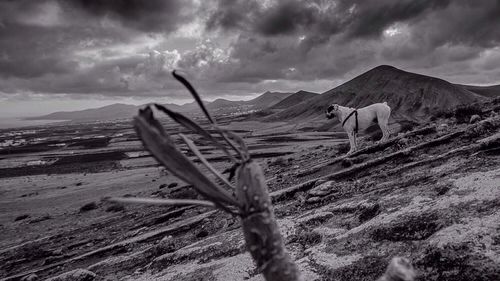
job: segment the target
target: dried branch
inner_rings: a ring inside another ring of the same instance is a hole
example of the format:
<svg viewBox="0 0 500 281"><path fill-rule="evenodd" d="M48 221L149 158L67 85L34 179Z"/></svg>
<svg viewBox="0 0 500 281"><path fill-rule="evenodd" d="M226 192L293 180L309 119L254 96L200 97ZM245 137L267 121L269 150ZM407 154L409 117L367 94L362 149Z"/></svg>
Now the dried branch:
<svg viewBox="0 0 500 281"><path fill-rule="evenodd" d="M215 122L206 108L202 100L197 92L191 84L183 77L177 74L174 69L172 73L172 75L186 87L194 98L200 107L207 118L210 122L210 123L215 124Z"/></svg>
<svg viewBox="0 0 500 281"><path fill-rule="evenodd" d="M205 197L213 202L219 207L226 209L225 204L232 206L238 206L239 204L229 192L221 188L212 182L188 159L178 150L173 141L166 133L162 127L153 126L150 124L156 124L154 117L150 116L152 112L148 106L146 109L141 111L134 119L134 126L144 145L158 161L162 164L171 172L182 180L193 185L196 190Z"/></svg>
<svg viewBox="0 0 500 281"><path fill-rule="evenodd" d="M183 77L175 73L175 69L172 73L173 76L187 88L198 104L211 124L215 126L217 126L215 119L213 119L208 111L205 106L200 96L191 84ZM219 130L220 131L218 131L225 141L243 158L243 155L241 155L241 151L237 148L234 145L223 132Z"/></svg>
<svg viewBox="0 0 500 281"><path fill-rule="evenodd" d="M231 161L237 161L229 152L226 147L216 140L213 136L192 120L185 116L180 113L170 110L162 105L158 104L154 104L155 107L166 114L176 122L188 129L200 135L211 142L215 146L219 148L229 157Z"/></svg>
<svg viewBox="0 0 500 281"><path fill-rule="evenodd" d="M179 134L179 136L183 139L186 144L196 156L197 156L201 163L205 165L209 171L213 173L216 177L219 180L230 189L234 189L234 187L216 170L208 162L203 156L196 146L194 145L193 141L183 134Z"/></svg>

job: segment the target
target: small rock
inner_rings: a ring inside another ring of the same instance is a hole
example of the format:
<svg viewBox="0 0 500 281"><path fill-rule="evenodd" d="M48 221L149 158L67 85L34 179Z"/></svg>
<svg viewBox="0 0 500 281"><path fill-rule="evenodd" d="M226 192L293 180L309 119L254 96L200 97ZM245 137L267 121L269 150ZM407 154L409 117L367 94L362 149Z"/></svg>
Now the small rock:
<svg viewBox="0 0 500 281"><path fill-rule="evenodd" d="M171 235L167 235L163 237L160 241L160 243L168 243L166 242L170 243L172 242L173 236Z"/></svg>
<svg viewBox="0 0 500 281"><path fill-rule="evenodd" d="M436 128L437 132L442 132L447 130L449 126L447 125L449 124L441 124Z"/></svg>
<svg viewBox="0 0 500 281"><path fill-rule="evenodd" d="M439 184L441 185L437 185L434 189L436 192L436 194L440 196L445 194L450 190L450 186L445 184Z"/></svg>
<svg viewBox="0 0 500 281"><path fill-rule="evenodd" d="M341 161L341 165L345 168L347 168L353 165L353 161L350 159L346 159L348 158L344 159Z"/></svg>
<svg viewBox="0 0 500 281"><path fill-rule="evenodd" d="M159 189L162 189L168 186L167 184L161 184L159 187Z"/></svg>
<svg viewBox="0 0 500 281"><path fill-rule="evenodd" d="M83 269L77 269L59 275L45 280L48 281L91 281L95 279L96 278L96 274L90 271Z"/></svg>
<svg viewBox="0 0 500 281"><path fill-rule="evenodd" d="M308 203L316 203L321 201L321 197L313 196L315 197L310 197L305 201Z"/></svg>
<svg viewBox="0 0 500 281"><path fill-rule="evenodd" d="M403 146L407 146L409 143L409 139L407 138L400 138L402 139L398 140L398 144L399 144Z"/></svg>
<svg viewBox="0 0 500 281"><path fill-rule="evenodd" d="M308 192L309 195L312 196L324 196L333 192L336 191L336 182L332 181L328 181L318 185L309 191Z"/></svg>
<svg viewBox="0 0 500 281"><path fill-rule="evenodd" d="M178 183L174 182L175 183L170 183L168 186L168 188L173 188L178 186Z"/></svg>
<svg viewBox="0 0 500 281"><path fill-rule="evenodd" d="M416 277L416 273L412 265L408 259L401 257L394 257L391 261L387 268L385 274L378 280L383 281L396 281L394 280L403 281L413 281Z"/></svg>
<svg viewBox="0 0 500 281"><path fill-rule="evenodd" d="M60 249L57 249L53 251L52 250L52 255L57 256L62 255L63 251L62 248L58 248Z"/></svg>
<svg viewBox="0 0 500 281"><path fill-rule="evenodd" d="M84 183L81 182L79 182L74 185L79 186L80 186Z"/></svg>
<svg viewBox="0 0 500 281"><path fill-rule="evenodd" d="M208 236L208 234L209 234L207 230L203 230L199 231L196 235L196 237L201 238Z"/></svg>
<svg viewBox="0 0 500 281"><path fill-rule="evenodd" d="M177 248L176 242L173 238L173 237L169 235L170 236L165 236L155 247L155 248L158 252L163 254L167 253L171 253L175 251Z"/></svg>
<svg viewBox="0 0 500 281"><path fill-rule="evenodd" d="M369 220L370 220L376 216L380 213L380 204L378 203L371 205L361 205L360 207L360 211L358 217L360 223L363 223Z"/></svg>
<svg viewBox="0 0 500 281"><path fill-rule="evenodd" d="M479 115L475 114L471 116L469 123L472 124L477 122L481 120L481 117Z"/></svg>

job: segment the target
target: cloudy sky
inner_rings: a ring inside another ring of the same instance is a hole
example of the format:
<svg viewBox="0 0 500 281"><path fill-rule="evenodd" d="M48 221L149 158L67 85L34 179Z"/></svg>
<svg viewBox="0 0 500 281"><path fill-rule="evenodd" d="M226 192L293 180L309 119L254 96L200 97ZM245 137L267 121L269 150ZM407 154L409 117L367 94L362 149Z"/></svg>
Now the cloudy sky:
<svg viewBox="0 0 500 281"><path fill-rule="evenodd" d="M179 84L171 78L170 70L179 69L195 84L206 100L218 98L247 99L265 91L296 91L301 89L323 92L377 65L388 64L407 70L443 78L452 82L483 85L500 84L500 0L379 0L375 1L321 0L237 0L0 0L0 117L36 115L61 110L72 110L99 106L118 102L140 104L152 101L181 103L190 101L189 96Z"/></svg>

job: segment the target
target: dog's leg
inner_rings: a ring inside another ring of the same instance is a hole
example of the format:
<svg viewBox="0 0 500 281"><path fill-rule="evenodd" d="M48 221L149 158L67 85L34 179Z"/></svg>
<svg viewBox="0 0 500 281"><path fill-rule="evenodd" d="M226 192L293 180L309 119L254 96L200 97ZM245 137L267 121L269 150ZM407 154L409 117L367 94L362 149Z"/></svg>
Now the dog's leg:
<svg viewBox="0 0 500 281"><path fill-rule="evenodd" d="M356 143L356 137L354 131L349 131L348 134L350 145L350 149L347 154L348 155L352 153L357 150Z"/></svg>
<svg viewBox="0 0 500 281"><path fill-rule="evenodd" d="M388 124L391 111L390 107L387 106L388 110L382 114L381 118L379 118L379 125L382 131L383 135L380 141L381 142L385 142L389 139L390 133L390 129Z"/></svg>
<svg viewBox="0 0 500 281"><path fill-rule="evenodd" d="M380 128L382 131L383 135L379 142L384 142L388 140L390 133L390 131L387 125L382 123L383 124L379 124Z"/></svg>

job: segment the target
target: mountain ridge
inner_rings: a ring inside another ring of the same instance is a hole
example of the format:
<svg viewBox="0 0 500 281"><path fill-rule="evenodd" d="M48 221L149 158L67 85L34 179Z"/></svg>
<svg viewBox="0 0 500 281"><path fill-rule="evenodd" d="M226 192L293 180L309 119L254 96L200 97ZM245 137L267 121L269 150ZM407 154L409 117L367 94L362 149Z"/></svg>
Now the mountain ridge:
<svg viewBox="0 0 500 281"><path fill-rule="evenodd" d="M318 96L304 101L292 107L266 117L267 120L281 120L317 118L323 115L326 108L329 104L335 103L345 106L358 108L379 102L387 102L391 107L394 116L399 118L415 120L427 119L431 111L448 109L458 105L488 99L482 96L442 79L405 71L392 66L380 65L367 71L336 87L324 92Z"/></svg>
<svg viewBox="0 0 500 281"><path fill-rule="evenodd" d="M235 101L219 98L211 102L206 102L207 108L215 114L222 115L241 114L263 110L270 111L264 120L270 120L313 119L322 116L327 105L333 103L356 108L366 106L373 103L386 101L392 107L393 117L414 120L426 119L432 111L449 109L458 105L470 103L500 96L500 85L486 86L478 86L454 84L439 78L410 72L388 65L379 65L357 76L338 86L319 94L301 90L294 93L273 92L267 91L253 99L245 101ZM76 111L64 111L56 112L42 116L26 118L32 120L42 119L82 121L130 118L144 105L137 106L117 103L103 107ZM197 113L198 107L195 101L181 105L173 104L164 104L171 109L183 113Z"/></svg>
<svg viewBox="0 0 500 281"><path fill-rule="evenodd" d="M112 120L117 119L130 118L136 114L139 109L146 105L134 105L119 103L96 108L92 108L75 111L60 111L40 116L24 118L27 120L59 120L82 121ZM210 102L204 101L207 108L215 114L229 114L237 112L240 113L251 110L261 110L271 105L272 106L293 93L273 92L268 91L253 99L245 101L233 101L220 98ZM170 103L162 104L172 110L184 113L190 113L198 111L198 104L194 101L180 105Z"/></svg>

